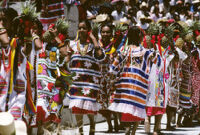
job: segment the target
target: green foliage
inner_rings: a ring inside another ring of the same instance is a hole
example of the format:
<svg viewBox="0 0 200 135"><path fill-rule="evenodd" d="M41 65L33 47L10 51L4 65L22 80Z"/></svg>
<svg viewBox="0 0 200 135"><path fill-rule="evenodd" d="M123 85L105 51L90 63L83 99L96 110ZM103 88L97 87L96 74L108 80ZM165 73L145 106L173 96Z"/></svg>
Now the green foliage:
<svg viewBox="0 0 200 135"><path fill-rule="evenodd" d="M127 26L125 26L121 23L117 23L115 26L114 32L121 31L122 32L126 30L127 30Z"/></svg>
<svg viewBox="0 0 200 135"><path fill-rule="evenodd" d="M32 19L37 18L39 15L40 14L36 12L36 6L33 2L27 1L28 2L24 2L26 3L21 5L23 6L20 7L22 7L22 11L21 16L28 17L26 18Z"/></svg>
<svg viewBox="0 0 200 135"><path fill-rule="evenodd" d="M101 24L97 23L93 23L92 26L92 32L94 36L98 39L98 33L101 26Z"/></svg>
<svg viewBox="0 0 200 135"><path fill-rule="evenodd" d="M162 28L160 24L153 23L152 22L147 30L148 35L152 35L150 36L155 35L159 35L161 32Z"/></svg>
<svg viewBox="0 0 200 135"><path fill-rule="evenodd" d="M192 31L199 30L200 30L200 22L198 21L194 21L190 27L190 29L194 30Z"/></svg>
<svg viewBox="0 0 200 135"><path fill-rule="evenodd" d="M68 29L70 25L69 26L69 22L62 18L58 19L55 23L55 26L57 29L59 33L66 34L68 33Z"/></svg>

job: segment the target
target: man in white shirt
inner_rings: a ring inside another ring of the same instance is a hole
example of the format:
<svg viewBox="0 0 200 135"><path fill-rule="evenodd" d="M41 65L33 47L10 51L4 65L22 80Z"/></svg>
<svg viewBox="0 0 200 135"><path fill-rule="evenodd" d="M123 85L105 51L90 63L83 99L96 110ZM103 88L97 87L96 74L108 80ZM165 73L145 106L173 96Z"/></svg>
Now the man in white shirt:
<svg viewBox="0 0 200 135"><path fill-rule="evenodd" d="M118 1L112 4L114 4L116 8L116 10L114 10L111 14L114 20L115 21L119 20L125 17L125 13L122 11L123 5L124 7L124 2L121 0Z"/></svg>

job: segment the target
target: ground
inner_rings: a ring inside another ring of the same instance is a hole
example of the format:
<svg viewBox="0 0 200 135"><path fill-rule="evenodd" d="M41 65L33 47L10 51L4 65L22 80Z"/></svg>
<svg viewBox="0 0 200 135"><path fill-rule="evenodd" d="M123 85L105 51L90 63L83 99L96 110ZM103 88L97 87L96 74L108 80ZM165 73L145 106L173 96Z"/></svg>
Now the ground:
<svg viewBox="0 0 200 135"><path fill-rule="evenodd" d="M180 128L178 128L174 131L167 131L163 130L166 128L166 115L164 115L163 118L161 127L162 129L161 133L163 133L165 135L200 135L200 124L196 124L198 123L195 121L194 122L194 127ZM96 130L95 135L123 135L125 134L124 131L120 131L119 133L105 133L108 129L107 123L106 122L102 122L97 124L96 125ZM144 131L144 125L140 125L136 133L136 135L145 135L146 133ZM87 126L84 126L84 135L88 135L89 133L89 125L85 125ZM151 125L151 134L153 131L153 124L152 124ZM154 121L152 116L152 123L153 123Z"/></svg>

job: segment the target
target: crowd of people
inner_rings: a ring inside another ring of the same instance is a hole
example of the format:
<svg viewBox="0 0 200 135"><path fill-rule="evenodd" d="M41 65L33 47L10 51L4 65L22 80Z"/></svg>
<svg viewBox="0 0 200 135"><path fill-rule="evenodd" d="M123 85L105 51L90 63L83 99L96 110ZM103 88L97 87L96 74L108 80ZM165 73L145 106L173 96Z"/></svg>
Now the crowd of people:
<svg viewBox="0 0 200 135"><path fill-rule="evenodd" d="M9 112L13 116L15 120L23 120L26 124L28 130L28 134L32 134L32 127L38 127L37 134L44 134L44 130L54 131L61 122L61 112L63 108L63 100L68 96L69 100L68 106L75 115L80 134L83 134L83 115L87 115L90 122L90 135L95 135L95 115L99 113L105 118L108 124L108 133L124 130L127 135L136 133L138 125L143 123L145 126L145 132L150 134L150 122L151 116L155 116L155 123L153 134L157 135L161 133L161 122L163 114L167 113L167 130L173 130L176 128L171 123L176 123L176 127L189 126L193 126L193 120L200 120L199 104L200 100L200 53L200 1L182 0L103 0L43 0L45 1L31 0L36 3L27 3L22 7L20 15L12 8L6 7L0 9L0 112ZM75 7L77 8L78 18L77 26L70 22L70 16L74 10L70 9ZM69 31L71 25L75 26L76 34L75 38ZM110 122L114 118L114 125ZM176 114L178 114L177 122L176 119ZM41 12L40 16L37 11Z"/></svg>

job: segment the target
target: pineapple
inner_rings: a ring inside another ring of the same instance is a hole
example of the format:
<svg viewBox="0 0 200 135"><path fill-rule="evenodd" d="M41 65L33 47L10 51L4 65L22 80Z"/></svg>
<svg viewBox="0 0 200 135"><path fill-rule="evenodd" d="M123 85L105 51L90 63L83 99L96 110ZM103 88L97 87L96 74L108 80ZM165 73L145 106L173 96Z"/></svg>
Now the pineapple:
<svg viewBox="0 0 200 135"><path fill-rule="evenodd" d="M168 38L165 36L161 39L161 44L163 48L167 48L169 44L170 43Z"/></svg>
<svg viewBox="0 0 200 135"><path fill-rule="evenodd" d="M64 20L66 19L61 18L57 20L55 24L55 26L57 29L59 33L63 34L67 34L68 32L69 24L70 23Z"/></svg>
<svg viewBox="0 0 200 135"><path fill-rule="evenodd" d="M151 35L159 35L161 33L160 29L161 31L161 26L159 24L151 23L147 31L148 34Z"/></svg>
<svg viewBox="0 0 200 135"><path fill-rule="evenodd" d="M148 48L152 48L153 47L151 41L151 37L148 35L145 36L147 45Z"/></svg>
<svg viewBox="0 0 200 135"><path fill-rule="evenodd" d="M53 33L52 35L48 30L43 34L43 39L45 42L49 42L48 43L52 41L52 39L54 39Z"/></svg>
<svg viewBox="0 0 200 135"><path fill-rule="evenodd" d="M186 42L190 42L189 43L193 41L193 33L191 32L187 34L186 34L184 38Z"/></svg>
<svg viewBox="0 0 200 135"><path fill-rule="evenodd" d="M60 33L66 35L67 35L69 26L69 23L65 21L65 20L61 18L62 19L58 19L55 23L55 28L57 28L59 34ZM54 39L54 35L52 34L47 30L43 35L43 40L46 42L50 42Z"/></svg>
<svg viewBox="0 0 200 135"><path fill-rule="evenodd" d="M175 46L182 50L182 46L184 45L184 40L182 38L178 38L175 43Z"/></svg>
<svg viewBox="0 0 200 135"><path fill-rule="evenodd" d="M196 37L197 45L200 45L200 35Z"/></svg>

